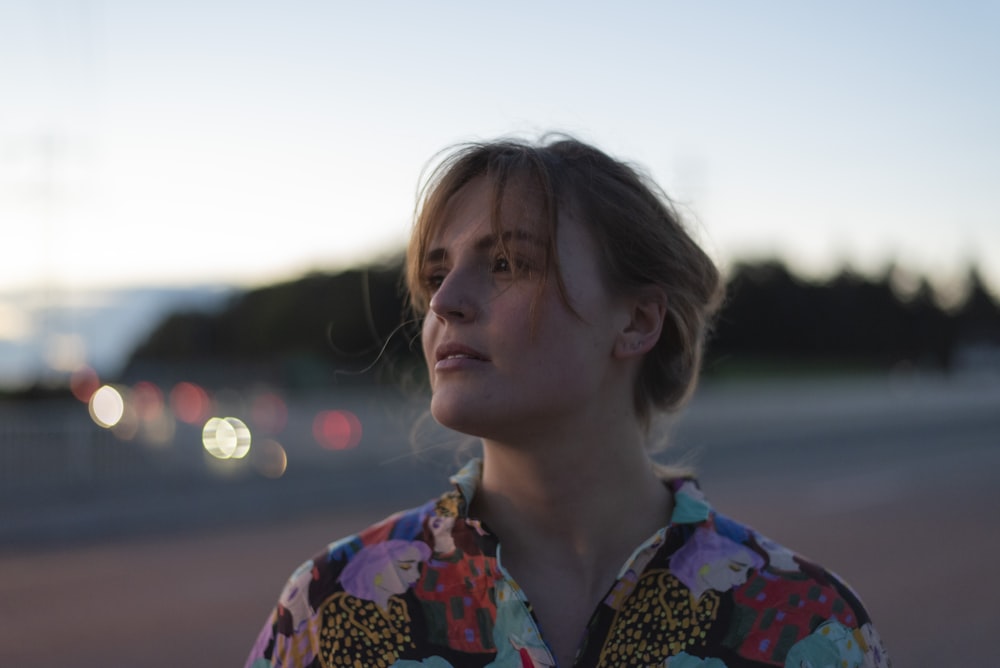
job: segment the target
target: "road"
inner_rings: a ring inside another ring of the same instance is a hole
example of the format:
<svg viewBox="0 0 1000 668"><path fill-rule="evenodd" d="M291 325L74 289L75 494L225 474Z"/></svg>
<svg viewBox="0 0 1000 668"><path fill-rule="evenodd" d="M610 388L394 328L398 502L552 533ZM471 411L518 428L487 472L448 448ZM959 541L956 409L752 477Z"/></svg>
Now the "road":
<svg viewBox="0 0 1000 668"><path fill-rule="evenodd" d="M810 382L705 386L671 433L672 446L661 458L693 460L705 489L716 507L837 571L862 594L898 668L997 665L991 637L1000 625L1000 581L995 564L1000 550L1000 383L984 380L911 379L903 383L869 379L864 381ZM391 511L420 502L442 486L449 465L441 447L433 449L436 459L417 459L407 448L374 439L336 467L317 466L280 484L244 483L207 487L190 484L141 494L126 489L103 499L92 495L75 503L38 503L38 510L4 514L8 537L0 556L0 666L121 666L126 667L239 666L290 570L329 540L357 530Z"/></svg>

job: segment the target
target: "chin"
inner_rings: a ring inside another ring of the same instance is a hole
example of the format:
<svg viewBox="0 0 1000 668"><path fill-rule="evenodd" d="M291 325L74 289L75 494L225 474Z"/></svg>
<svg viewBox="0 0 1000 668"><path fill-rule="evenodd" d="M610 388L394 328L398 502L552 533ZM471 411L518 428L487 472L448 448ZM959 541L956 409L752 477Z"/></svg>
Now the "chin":
<svg viewBox="0 0 1000 668"><path fill-rule="evenodd" d="M449 405L441 405L446 402L432 401L430 413L436 422L447 429L472 436L482 437L482 422L481 415L477 418L474 411L464 410L460 407Z"/></svg>
<svg viewBox="0 0 1000 668"><path fill-rule="evenodd" d="M487 438L494 437L504 430L504 425L509 426L513 417L506 414L502 416L497 415L495 404L483 405L469 401L469 396L448 396L435 394L431 401L430 412L435 421L442 426L454 431L478 438Z"/></svg>

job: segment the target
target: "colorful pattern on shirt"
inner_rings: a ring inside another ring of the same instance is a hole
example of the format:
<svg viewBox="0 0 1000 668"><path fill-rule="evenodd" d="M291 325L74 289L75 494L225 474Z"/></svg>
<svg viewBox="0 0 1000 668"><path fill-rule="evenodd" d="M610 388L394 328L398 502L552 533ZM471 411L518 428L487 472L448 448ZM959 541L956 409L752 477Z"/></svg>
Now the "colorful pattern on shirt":
<svg viewBox="0 0 1000 668"><path fill-rule="evenodd" d="M329 668L334 666L451 668L486 667L538 668L555 665L525 594L497 562L498 540L466 513L481 474L481 462L474 460L452 479L456 489L418 508L392 516L358 534L336 542L294 572L251 652L246 667ZM671 522L639 547L592 616L574 665L584 667L658 666L664 668L747 668L769 666L860 668L887 668L891 665L868 615L855 594L837 576L710 508L693 479L668 480L676 502Z"/></svg>

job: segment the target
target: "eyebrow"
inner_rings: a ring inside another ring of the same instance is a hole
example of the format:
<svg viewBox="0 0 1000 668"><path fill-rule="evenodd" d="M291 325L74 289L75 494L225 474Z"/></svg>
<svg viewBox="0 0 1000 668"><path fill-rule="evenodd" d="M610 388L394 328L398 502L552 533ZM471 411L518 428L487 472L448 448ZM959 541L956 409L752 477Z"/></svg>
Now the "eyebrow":
<svg viewBox="0 0 1000 668"><path fill-rule="evenodd" d="M544 249L546 244L539 236L527 230L518 228L505 230L498 236L493 234L485 235L477 240L474 245L474 249L478 252L486 251L496 247L499 243L506 243L512 241L526 242ZM439 262L448 257L448 251L442 247L430 249L424 256L424 263L430 263Z"/></svg>

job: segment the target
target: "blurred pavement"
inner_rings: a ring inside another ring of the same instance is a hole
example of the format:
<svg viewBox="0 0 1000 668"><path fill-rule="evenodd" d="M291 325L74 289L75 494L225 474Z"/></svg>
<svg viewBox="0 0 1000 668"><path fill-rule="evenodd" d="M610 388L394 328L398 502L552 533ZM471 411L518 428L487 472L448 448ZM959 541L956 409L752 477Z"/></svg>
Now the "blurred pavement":
<svg viewBox="0 0 1000 668"><path fill-rule="evenodd" d="M393 404L385 396L350 399L366 430L356 450L332 453L305 446L307 438L288 437L289 471L280 481L242 474L225 479L193 474L71 489L5 483L0 502L0 666L228 666L241 664L288 574L327 542L358 529L395 510L415 505L444 489L454 461L449 436L427 426L411 447L408 427L421 411L408 403ZM671 448L657 459L692 461L714 506L840 573L862 594L898 668L994 665L991 635L1000 623L1000 580L995 573L995 555L1000 553L1000 488L1000 382L992 378L909 378L719 384L703 386L686 414L671 431ZM291 414L302 420L314 406Z"/></svg>

